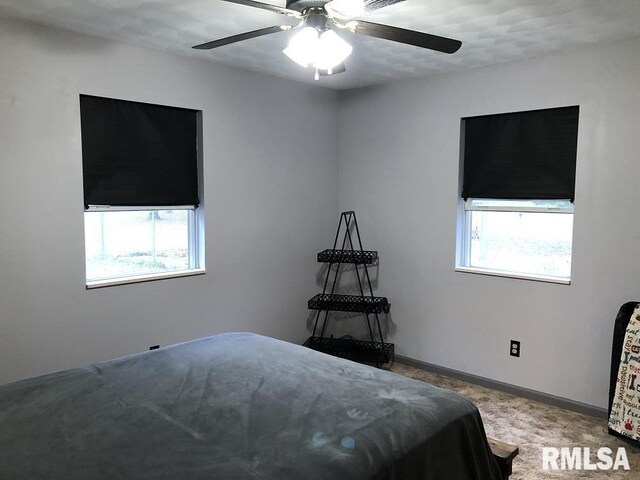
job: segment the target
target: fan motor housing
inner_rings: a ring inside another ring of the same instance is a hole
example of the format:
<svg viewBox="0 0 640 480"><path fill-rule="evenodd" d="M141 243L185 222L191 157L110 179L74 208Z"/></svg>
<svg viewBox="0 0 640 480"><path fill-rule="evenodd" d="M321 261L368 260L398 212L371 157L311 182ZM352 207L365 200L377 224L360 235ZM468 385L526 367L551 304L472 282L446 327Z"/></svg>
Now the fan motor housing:
<svg viewBox="0 0 640 480"><path fill-rule="evenodd" d="M314 8L322 7L326 4L328 0L287 0L286 4L286 8L292 10L296 11L301 12L310 8Z"/></svg>

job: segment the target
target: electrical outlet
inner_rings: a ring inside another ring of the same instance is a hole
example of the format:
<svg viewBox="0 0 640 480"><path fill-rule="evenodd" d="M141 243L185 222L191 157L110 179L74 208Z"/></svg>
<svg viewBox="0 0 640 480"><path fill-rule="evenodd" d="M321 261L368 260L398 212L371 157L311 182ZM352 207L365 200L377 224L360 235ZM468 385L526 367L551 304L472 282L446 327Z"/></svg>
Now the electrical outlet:
<svg viewBox="0 0 640 480"><path fill-rule="evenodd" d="M510 355L516 357L520 357L520 341L512 340L510 342Z"/></svg>

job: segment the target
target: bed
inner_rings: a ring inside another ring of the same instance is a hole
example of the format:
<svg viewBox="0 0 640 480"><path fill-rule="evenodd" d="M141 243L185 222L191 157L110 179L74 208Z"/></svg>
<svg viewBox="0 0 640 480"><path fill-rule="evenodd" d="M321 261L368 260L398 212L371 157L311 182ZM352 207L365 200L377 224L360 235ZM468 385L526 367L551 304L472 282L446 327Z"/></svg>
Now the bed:
<svg viewBox="0 0 640 480"><path fill-rule="evenodd" d="M0 480L168 479L361 480L370 479L417 480L492 480L501 478L486 438L479 412L471 402L451 392L386 371L339 359L297 345L250 333L226 333L130 356L0 386Z"/></svg>

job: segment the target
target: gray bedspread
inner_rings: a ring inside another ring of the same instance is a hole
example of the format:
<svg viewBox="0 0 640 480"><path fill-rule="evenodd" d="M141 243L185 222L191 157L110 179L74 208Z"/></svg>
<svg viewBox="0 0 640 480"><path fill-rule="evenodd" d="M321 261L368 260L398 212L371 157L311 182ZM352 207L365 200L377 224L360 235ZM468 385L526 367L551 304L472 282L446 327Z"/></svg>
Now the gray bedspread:
<svg viewBox="0 0 640 480"><path fill-rule="evenodd" d="M331 357L299 346L250 333L231 333L210 337L89 366L0 386L0 480L198 479L341 480L359 479L436 480L500 479L486 439L479 413L473 404L452 392L385 371Z"/></svg>

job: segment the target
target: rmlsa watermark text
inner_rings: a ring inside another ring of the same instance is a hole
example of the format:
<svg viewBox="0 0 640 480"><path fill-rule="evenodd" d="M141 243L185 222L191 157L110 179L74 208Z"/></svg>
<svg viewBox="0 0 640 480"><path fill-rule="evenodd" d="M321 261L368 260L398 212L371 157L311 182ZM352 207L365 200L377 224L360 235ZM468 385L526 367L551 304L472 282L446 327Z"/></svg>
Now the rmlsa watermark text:
<svg viewBox="0 0 640 480"><path fill-rule="evenodd" d="M542 470L549 470L630 470L626 451L624 447L618 448L615 454L611 448L606 447L598 448L594 459L592 456L590 447L564 447L560 448L550 447L543 447L542 452Z"/></svg>

